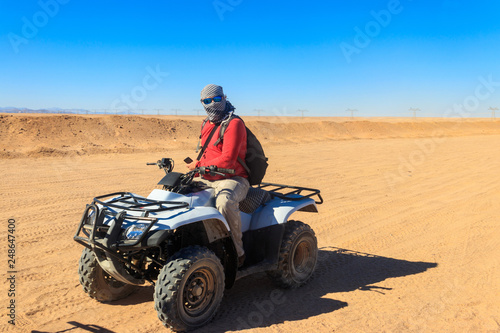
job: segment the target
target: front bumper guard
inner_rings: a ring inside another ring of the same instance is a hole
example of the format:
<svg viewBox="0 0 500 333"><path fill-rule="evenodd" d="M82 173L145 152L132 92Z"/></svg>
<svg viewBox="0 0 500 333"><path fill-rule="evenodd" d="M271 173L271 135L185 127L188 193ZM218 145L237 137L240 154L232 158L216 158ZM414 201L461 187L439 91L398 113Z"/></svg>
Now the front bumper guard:
<svg viewBox="0 0 500 333"><path fill-rule="evenodd" d="M152 227L158 222L158 218L147 216L152 212L158 212L189 207L188 203L184 202L162 201L153 200L136 196L128 192L118 192L94 198L92 203L87 205L85 209L74 237L76 242L94 251L98 249L105 253L106 259L101 259L97 256L99 262L104 261L101 266L108 267L107 272L119 280L129 283L140 284L140 281L134 278L122 269L119 261L137 272L142 272L142 268L133 263L121 253L157 246L167 237L171 230L162 230L150 241ZM124 220L142 221L148 224L140 237L136 240L120 240ZM129 215L128 211L141 212L141 216ZM164 265L152 257L147 257L161 267ZM109 224L103 224L106 217L112 218ZM110 211L114 208L121 209L119 213ZM109 200L103 200L111 197L115 197Z"/></svg>

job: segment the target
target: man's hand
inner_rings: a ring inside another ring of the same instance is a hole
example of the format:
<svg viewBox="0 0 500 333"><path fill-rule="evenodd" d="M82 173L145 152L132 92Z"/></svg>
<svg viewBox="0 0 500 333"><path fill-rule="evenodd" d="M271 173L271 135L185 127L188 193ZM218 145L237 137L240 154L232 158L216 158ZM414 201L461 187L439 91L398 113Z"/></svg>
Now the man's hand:
<svg viewBox="0 0 500 333"><path fill-rule="evenodd" d="M196 160L188 164L186 164L186 167L191 171L195 169L196 167L196 165L198 161Z"/></svg>

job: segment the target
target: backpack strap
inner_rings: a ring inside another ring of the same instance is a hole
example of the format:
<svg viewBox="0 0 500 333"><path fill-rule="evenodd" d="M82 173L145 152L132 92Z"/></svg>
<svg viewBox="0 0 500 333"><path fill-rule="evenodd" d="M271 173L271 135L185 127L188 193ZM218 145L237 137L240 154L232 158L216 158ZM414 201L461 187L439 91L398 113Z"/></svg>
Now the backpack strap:
<svg viewBox="0 0 500 333"><path fill-rule="evenodd" d="M216 142L215 140L214 146L216 146L221 142L224 137L224 133L226 132L226 129L229 125L229 123L233 117L229 117L220 124L220 132L219 137Z"/></svg>
<svg viewBox="0 0 500 333"><path fill-rule="evenodd" d="M215 125L213 129L210 133L201 150L198 155L197 159L199 162L208 145L214 134L219 126L220 125ZM200 139L201 141L201 137L200 135Z"/></svg>
<svg viewBox="0 0 500 333"><path fill-rule="evenodd" d="M205 125L208 121L208 116L203 122L201 126L200 134L198 143L196 148L195 153L198 153L200 149L201 143L201 132L203 129Z"/></svg>
<svg viewBox="0 0 500 333"><path fill-rule="evenodd" d="M220 143L223 139L225 131L228 127L229 123L232 119L237 118L243 121L240 117L236 115L232 115L232 116L228 118L228 119L221 123L221 128L218 140L214 143L214 147L215 146ZM251 172L245 161L238 156L237 160L244 168L249 176L250 176ZM245 127L246 129L246 124Z"/></svg>
<svg viewBox="0 0 500 333"><path fill-rule="evenodd" d="M233 115L221 123L221 129L219 137L214 144L214 146L218 145L223 139L225 131L227 128L231 120L235 118L242 120L239 116L235 115Z"/></svg>
<svg viewBox="0 0 500 333"><path fill-rule="evenodd" d="M238 159L238 161L244 168L247 172L248 176L252 175L251 174L251 171L245 162L238 156L237 161Z"/></svg>

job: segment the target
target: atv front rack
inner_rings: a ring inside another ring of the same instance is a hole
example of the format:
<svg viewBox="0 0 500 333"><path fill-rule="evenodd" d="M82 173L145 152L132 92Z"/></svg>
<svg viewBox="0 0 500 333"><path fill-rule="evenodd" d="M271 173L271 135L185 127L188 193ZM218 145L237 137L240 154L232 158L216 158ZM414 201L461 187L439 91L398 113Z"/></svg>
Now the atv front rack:
<svg viewBox="0 0 500 333"><path fill-rule="evenodd" d="M130 211L137 211L144 212L144 216L148 216L150 212L159 212L169 210L184 208L189 206L188 202L170 201L162 201L154 200L142 197L137 197L133 194L129 192L117 192L108 194L96 197L93 199L93 203L97 203L103 206L115 208ZM110 201L101 201L105 198L114 197L120 196Z"/></svg>
<svg viewBox="0 0 500 333"><path fill-rule="evenodd" d="M263 189L269 192L271 196L276 197L287 200L293 201L297 201L312 197L317 196L319 201L315 201L316 204L322 204L323 200L321 195L320 190L316 189L294 186L277 184L273 183L261 183L257 188Z"/></svg>
<svg viewBox="0 0 500 333"><path fill-rule="evenodd" d="M87 205L74 238L75 241L90 249L96 247L102 250L121 261L125 262L136 268L132 263L128 262L116 253L116 249L131 249L141 245L145 239L150 233L151 228L155 225L158 219L154 217L150 217L148 213L184 208L189 206L188 202L170 201L159 201L136 196L128 192L117 192L93 198L93 203ZM126 219L142 221L148 224L141 236L135 240L118 240L121 232L122 224ZM103 222L106 217L114 217L114 223L111 227ZM142 212L141 216L129 215L128 212ZM108 208L120 209L120 212L114 212ZM114 199L103 201L106 198L114 197ZM99 233L101 237L96 237ZM106 235L102 238L102 233Z"/></svg>

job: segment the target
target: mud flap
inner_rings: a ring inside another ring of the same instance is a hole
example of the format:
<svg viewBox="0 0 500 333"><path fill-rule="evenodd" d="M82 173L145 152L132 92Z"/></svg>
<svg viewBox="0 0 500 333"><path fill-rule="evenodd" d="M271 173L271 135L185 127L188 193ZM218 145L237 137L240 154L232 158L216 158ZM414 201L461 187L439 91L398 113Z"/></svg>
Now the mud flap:
<svg viewBox="0 0 500 333"><path fill-rule="evenodd" d="M284 231L285 224L277 224L267 227L255 230L249 230L243 234L243 241L246 257L245 265L253 265L263 261L265 261L269 264L277 264L278 260L281 243Z"/></svg>

